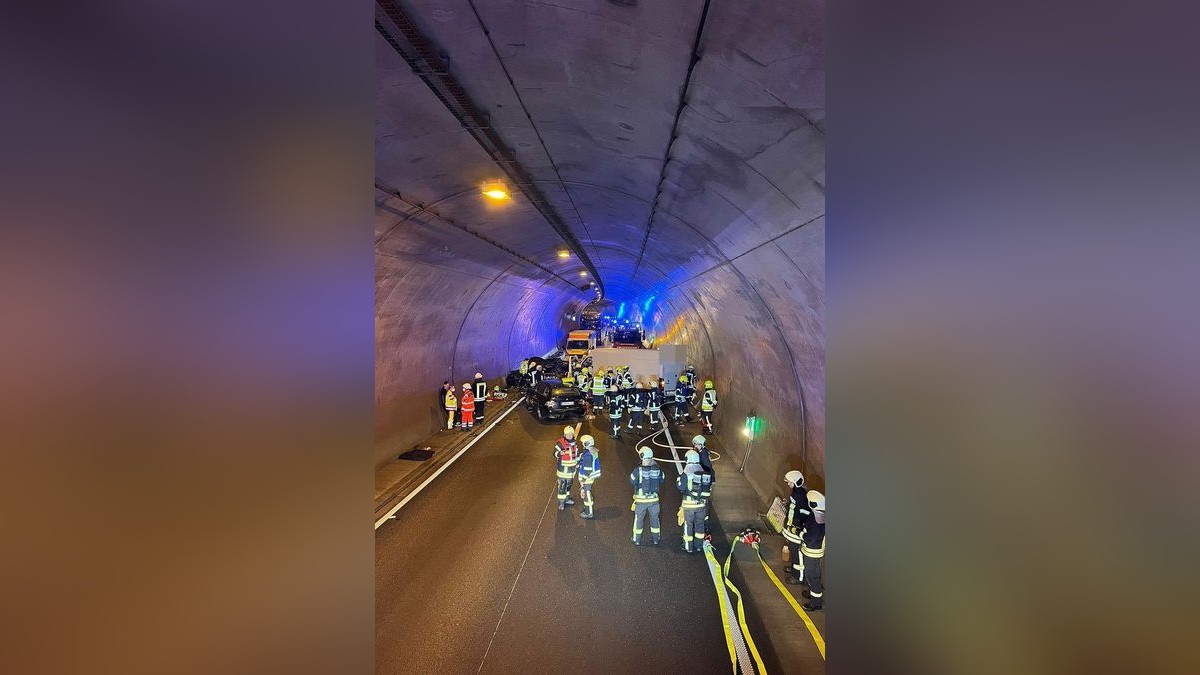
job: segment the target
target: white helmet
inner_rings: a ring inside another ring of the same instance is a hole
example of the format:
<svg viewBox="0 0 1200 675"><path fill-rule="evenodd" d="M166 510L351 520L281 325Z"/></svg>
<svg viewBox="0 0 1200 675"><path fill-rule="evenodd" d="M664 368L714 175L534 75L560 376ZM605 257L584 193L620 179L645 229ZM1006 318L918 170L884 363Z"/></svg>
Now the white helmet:
<svg viewBox="0 0 1200 675"><path fill-rule="evenodd" d="M804 476L800 471L796 470L786 472L785 477L785 481L790 482L797 486L802 486L804 482Z"/></svg>
<svg viewBox="0 0 1200 675"><path fill-rule="evenodd" d="M581 436L580 439L581 444L586 448L594 447L594 438L590 435L586 435Z"/></svg>
<svg viewBox="0 0 1200 675"><path fill-rule="evenodd" d="M701 435L697 435L693 437L692 442L693 445L698 445L702 447L705 445L706 441L705 437Z"/></svg>
<svg viewBox="0 0 1200 675"><path fill-rule="evenodd" d="M478 371L475 375L475 378L478 379L482 379L483 375L479 372Z"/></svg>
<svg viewBox="0 0 1200 675"><path fill-rule="evenodd" d="M570 426L566 426L563 430L564 436L568 438L574 438L574 429Z"/></svg>
<svg viewBox="0 0 1200 675"><path fill-rule="evenodd" d="M698 464L700 460L700 454L695 450L687 450L685 457L687 463L692 464Z"/></svg>
<svg viewBox="0 0 1200 675"><path fill-rule="evenodd" d="M463 383L462 388L463 386L464 391L470 389L470 383Z"/></svg>
<svg viewBox="0 0 1200 675"><path fill-rule="evenodd" d="M811 509L812 507L814 510L824 512L825 510L825 497L821 492L814 490L809 490L806 495Z"/></svg>
<svg viewBox="0 0 1200 675"><path fill-rule="evenodd" d="M639 450L639 455L641 459L646 460L653 458L653 451L649 447L643 446Z"/></svg>

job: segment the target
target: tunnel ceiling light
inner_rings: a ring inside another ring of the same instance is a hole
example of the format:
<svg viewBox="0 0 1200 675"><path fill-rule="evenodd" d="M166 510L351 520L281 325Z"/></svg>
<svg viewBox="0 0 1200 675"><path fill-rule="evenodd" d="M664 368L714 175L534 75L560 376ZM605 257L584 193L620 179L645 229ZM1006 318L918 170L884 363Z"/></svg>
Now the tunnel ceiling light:
<svg viewBox="0 0 1200 675"><path fill-rule="evenodd" d="M489 181L484 183L481 189L482 194L494 200L506 200L510 199L510 193L502 181Z"/></svg>
<svg viewBox="0 0 1200 675"><path fill-rule="evenodd" d="M570 257L570 252L566 250L559 250L557 253L558 257L562 259L565 259Z"/></svg>
<svg viewBox="0 0 1200 675"><path fill-rule="evenodd" d="M587 271L580 271L578 276L585 277L589 274L588 273Z"/></svg>

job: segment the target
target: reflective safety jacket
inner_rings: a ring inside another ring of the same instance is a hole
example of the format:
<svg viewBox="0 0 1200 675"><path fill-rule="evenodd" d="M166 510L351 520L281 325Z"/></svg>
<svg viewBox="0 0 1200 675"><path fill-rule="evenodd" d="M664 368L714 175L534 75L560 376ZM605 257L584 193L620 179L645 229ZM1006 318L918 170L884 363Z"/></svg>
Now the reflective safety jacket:
<svg viewBox="0 0 1200 675"><path fill-rule="evenodd" d="M634 490L634 503L658 503L658 492L664 480L664 473L653 459L649 465L635 467L630 475L630 483Z"/></svg>
<svg viewBox="0 0 1200 675"><path fill-rule="evenodd" d="M580 483L586 485L591 485L600 477L601 473L600 463L597 455L589 449L585 449L579 460L578 471Z"/></svg>
<svg viewBox="0 0 1200 675"><path fill-rule="evenodd" d="M715 389L711 389L704 392L701 404L701 411L710 412L714 410L717 404L717 394Z"/></svg>
<svg viewBox="0 0 1200 675"><path fill-rule="evenodd" d="M573 477L576 469L579 462L580 454L579 446L575 440L569 440L564 437L559 438L555 443L554 454L557 461L557 478L568 479Z"/></svg>
<svg viewBox="0 0 1200 675"><path fill-rule="evenodd" d="M527 375L529 368L529 364L528 360L522 360L519 367L519 371L521 375Z"/></svg>
<svg viewBox="0 0 1200 675"><path fill-rule="evenodd" d="M810 558L822 558L824 554L825 544L825 524L817 522L815 518L811 518L805 525L800 535L801 540L801 554Z"/></svg>
<svg viewBox="0 0 1200 675"><path fill-rule="evenodd" d="M578 385L577 383L578 388L582 393L586 394L591 386L591 382L586 374L580 373L577 379Z"/></svg>
<svg viewBox="0 0 1200 675"><path fill-rule="evenodd" d="M474 380L473 385L475 399L486 399L488 393L487 388L486 380L480 378Z"/></svg>
<svg viewBox="0 0 1200 675"><path fill-rule="evenodd" d="M608 397L608 406L610 418L617 419L622 416L625 399L623 395L618 392L616 393L610 393Z"/></svg>
<svg viewBox="0 0 1200 675"><path fill-rule="evenodd" d="M677 382L675 392L675 401L678 403L685 402L690 396L689 386L687 382L686 376L681 376Z"/></svg>
<svg viewBox="0 0 1200 675"><path fill-rule="evenodd" d="M457 398L452 391L447 390L444 399L444 405L446 410L458 410L458 405Z"/></svg>
<svg viewBox="0 0 1200 675"><path fill-rule="evenodd" d="M803 486L795 486L789 498L787 515L785 519L782 534L789 541L796 544L802 544L801 533L808 522L813 519L813 512L808 508L807 489Z"/></svg>
<svg viewBox="0 0 1200 675"><path fill-rule="evenodd" d="M595 396L604 396L607 392L606 378L597 377L592 380L591 393Z"/></svg>
<svg viewBox="0 0 1200 675"><path fill-rule="evenodd" d="M469 388L463 392L460 407L461 411L466 412L474 412L475 408L475 398Z"/></svg>
<svg viewBox="0 0 1200 675"><path fill-rule="evenodd" d="M705 445L698 450L700 457L699 463L703 470L712 476L711 482L715 484L715 473L712 466L710 450Z"/></svg>
<svg viewBox="0 0 1200 675"><path fill-rule="evenodd" d="M656 387L651 389L647 392L648 408L650 412L656 412L660 409L662 398L662 392Z"/></svg>
<svg viewBox="0 0 1200 675"><path fill-rule="evenodd" d="M628 404L631 411L644 411L646 407L647 395L646 391L634 389L631 392L628 397Z"/></svg>
<svg viewBox="0 0 1200 675"><path fill-rule="evenodd" d="M625 389L633 389L634 385L634 379L630 371L626 370L622 377L622 382L621 387Z"/></svg>
<svg viewBox="0 0 1200 675"><path fill-rule="evenodd" d="M693 509L705 507L711 495L711 485L712 479L711 475L704 472L699 466L689 465L685 472L678 477L676 483L678 489L683 495L682 505L684 509Z"/></svg>

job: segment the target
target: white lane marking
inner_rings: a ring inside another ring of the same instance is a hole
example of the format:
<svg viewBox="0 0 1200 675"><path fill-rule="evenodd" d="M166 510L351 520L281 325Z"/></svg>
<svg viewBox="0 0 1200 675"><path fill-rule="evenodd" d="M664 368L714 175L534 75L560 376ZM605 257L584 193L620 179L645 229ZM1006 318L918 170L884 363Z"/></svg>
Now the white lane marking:
<svg viewBox="0 0 1200 675"><path fill-rule="evenodd" d="M664 416L663 421L663 428L661 431L665 433L673 457L675 462L675 467L681 476L683 473L683 467L681 464L677 449L671 436Z"/></svg>
<svg viewBox="0 0 1200 675"><path fill-rule="evenodd" d="M382 524L393 518L398 511L468 450L511 412L517 408L526 398L521 396L514 404L467 444L450 460L424 481L412 492L386 514L375 522L374 529L378 530Z"/></svg>
<svg viewBox="0 0 1200 675"><path fill-rule="evenodd" d="M556 498L556 489L550 496L545 505L537 526L528 546L526 553L505 603L501 613L496 627L477 670L477 673L481 671L499 630L507 609L528 559L534 543L549 506Z"/></svg>

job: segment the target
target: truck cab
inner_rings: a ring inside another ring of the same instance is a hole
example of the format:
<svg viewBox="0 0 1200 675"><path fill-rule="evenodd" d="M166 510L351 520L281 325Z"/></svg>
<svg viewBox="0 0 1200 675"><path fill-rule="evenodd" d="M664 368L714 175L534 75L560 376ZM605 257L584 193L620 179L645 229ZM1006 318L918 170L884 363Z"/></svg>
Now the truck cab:
<svg viewBox="0 0 1200 675"><path fill-rule="evenodd" d="M595 331L589 330L575 330L568 334L565 350L565 354L569 357L573 356L578 357L587 356L590 352L596 348L596 335Z"/></svg>

